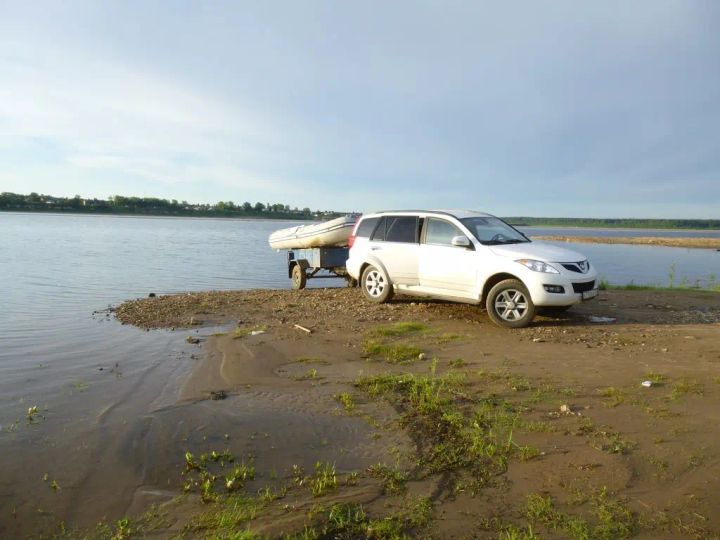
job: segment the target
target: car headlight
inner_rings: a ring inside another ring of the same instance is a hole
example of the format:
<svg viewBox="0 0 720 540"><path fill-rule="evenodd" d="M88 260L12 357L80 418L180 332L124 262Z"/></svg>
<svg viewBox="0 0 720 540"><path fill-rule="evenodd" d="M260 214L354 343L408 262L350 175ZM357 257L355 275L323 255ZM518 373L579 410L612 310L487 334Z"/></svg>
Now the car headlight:
<svg viewBox="0 0 720 540"><path fill-rule="evenodd" d="M559 271L549 264L541 261L525 259L515 261L525 266L531 270L537 272L556 274L559 274Z"/></svg>

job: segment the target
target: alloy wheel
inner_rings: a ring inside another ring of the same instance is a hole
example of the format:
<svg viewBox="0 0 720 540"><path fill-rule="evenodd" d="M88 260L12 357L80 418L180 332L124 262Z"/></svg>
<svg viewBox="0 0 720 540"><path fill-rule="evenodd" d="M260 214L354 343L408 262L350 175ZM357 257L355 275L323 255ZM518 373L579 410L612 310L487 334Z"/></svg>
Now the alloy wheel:
<svg viewBox="0 0 720 540"><path fill-rule="evenodd" d="M373 270L367 275L365 283L365 287L369 294L373 297L377 297L381 296L386 286L386 282L382 274L378 270Z"/></svg>
<svg viewBox="0 0 720 540"><path fill-rule="evenodd" d="M528 308L527 300L522 292L515 289L506 289L497 295L494 303L496 312L503 320L511 322L521 320L527 312Z"/></svg>

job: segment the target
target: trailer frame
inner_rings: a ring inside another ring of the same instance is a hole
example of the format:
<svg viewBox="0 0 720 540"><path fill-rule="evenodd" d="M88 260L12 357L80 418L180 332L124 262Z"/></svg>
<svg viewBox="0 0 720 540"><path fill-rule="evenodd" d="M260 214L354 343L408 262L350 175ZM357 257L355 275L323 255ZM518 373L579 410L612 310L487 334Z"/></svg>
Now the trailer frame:
<svg viewBox="0 0 720 540"><path fill-rule="evenodd" d="M346 264L349 253L349 247L324 247L320 248L309 248L287 249L287 256L288 276L292 282L292 288L297 290L304 289L308 279L344 278L349 286L356 286L356 281L347 273ZM326 270L327 274L319 273Z"/></svg>

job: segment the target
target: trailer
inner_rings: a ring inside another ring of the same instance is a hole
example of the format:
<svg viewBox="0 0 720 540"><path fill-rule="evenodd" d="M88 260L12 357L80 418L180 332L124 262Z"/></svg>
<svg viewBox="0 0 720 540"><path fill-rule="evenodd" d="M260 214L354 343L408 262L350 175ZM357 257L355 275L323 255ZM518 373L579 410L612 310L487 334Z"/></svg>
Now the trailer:
<svg viewBox="0 0 720 540"><path fill-rule="evenodd" d="M346 247L324 247L322 248L311 248L289 249L287 253L288 277L292 280L292 288L297 290L305 288L308 279L344 278L350 287L358 285L356 281L347 273L346 264L350 249Z"/></svg>

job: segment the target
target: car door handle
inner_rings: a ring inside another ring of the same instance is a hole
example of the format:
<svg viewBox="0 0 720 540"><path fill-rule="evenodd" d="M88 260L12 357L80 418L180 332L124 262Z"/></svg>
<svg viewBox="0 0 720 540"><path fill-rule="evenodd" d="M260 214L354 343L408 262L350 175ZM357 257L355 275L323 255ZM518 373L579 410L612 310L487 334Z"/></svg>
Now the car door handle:
<svg viewBox="0 0 720 540"><path fill-rule="evenodd" d="M376 246L370 248L372 249L370 250L375 251L380 250L383 248Z"/></svg>

